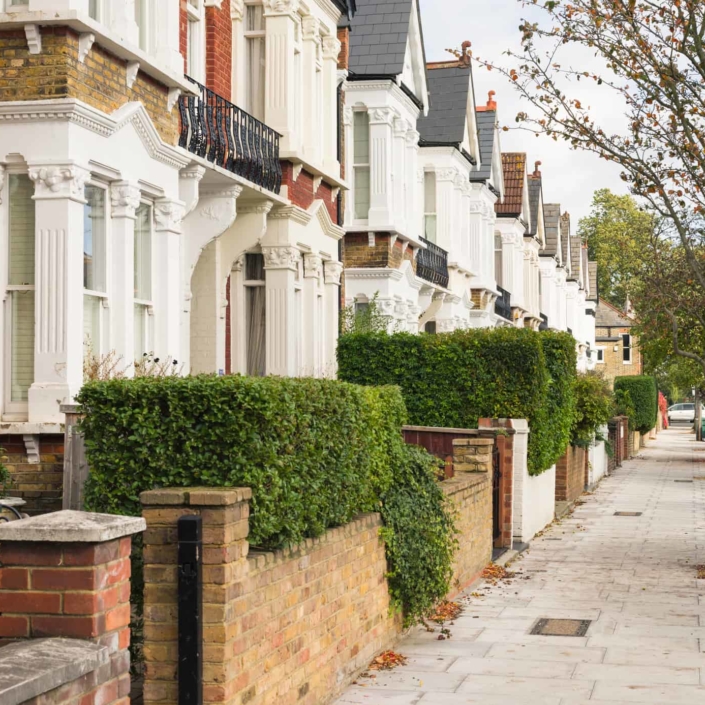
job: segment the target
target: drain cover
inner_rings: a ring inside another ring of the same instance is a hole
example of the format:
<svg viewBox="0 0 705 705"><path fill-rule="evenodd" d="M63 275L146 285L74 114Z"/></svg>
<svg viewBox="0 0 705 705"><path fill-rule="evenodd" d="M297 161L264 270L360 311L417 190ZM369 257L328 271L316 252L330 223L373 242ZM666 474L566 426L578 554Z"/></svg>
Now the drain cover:
<svg viewBox="0 0 705 705"><path fill-rule="evenodd" d="M641 516L643 512L637 512L621 511L619 512L615 512L614 515L617 516L623 516L634 517Z"/></svg>
<svg viewBox="0 0 705 705"><path fill-rule="evenodd" d="M537 621L530 633L531 635L554 636L579 637L585 636L592 620L555 619L547 618L542 618Z"/></svg>

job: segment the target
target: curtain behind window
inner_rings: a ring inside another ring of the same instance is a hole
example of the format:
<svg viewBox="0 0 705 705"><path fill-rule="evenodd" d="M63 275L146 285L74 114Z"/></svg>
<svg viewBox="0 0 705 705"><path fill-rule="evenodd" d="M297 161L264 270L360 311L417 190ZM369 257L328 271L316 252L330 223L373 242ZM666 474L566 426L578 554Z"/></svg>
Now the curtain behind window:
<svg viewBox="0 0 705 705"><path fill-rule="evenodd" d="M247 374L253 376L264 376L266 372L266 298L264 260L262 254L247 254L245 263L246 287L246 300L247 316L246 323L247 345Z"/></svg>

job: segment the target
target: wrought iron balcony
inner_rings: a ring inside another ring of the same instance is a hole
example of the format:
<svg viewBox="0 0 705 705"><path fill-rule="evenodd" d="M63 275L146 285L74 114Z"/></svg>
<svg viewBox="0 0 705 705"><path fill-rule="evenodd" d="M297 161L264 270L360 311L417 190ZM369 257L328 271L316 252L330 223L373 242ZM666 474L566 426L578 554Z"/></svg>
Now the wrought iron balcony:
<svg viewBox="0 0 705 705"><path fill-rule="evenodd" d="M279 133L193 79L186 75L187 79L198 86L201 95L183 95L179 101L181 124L179 146L274 193L280 193L282 173L279 157Z"/></svg>
<svg viewBox="0 0 705 705"><path fill-rule="evenodd" d="M540 315L541 320L541 324L539 326L539 330L541 331L548 330L548 316L542 313Z"/></svg>
<svg viewBox="0 0 705 705"><path fill-rule="evenodd" d="M498 286L497 289L500 293L500 295L495 302L495 314L504 318L507 320L512 321L513 319L511 305L511 293Z"/></svg>
<svg viewBox="0 0 705 705"><path fill-rule="evenodd" d="M426 245L426 249L421 249L418 254L417 261L417 268L416 272L417 276L425 280L442 287L447 288L449 282L448 261L448 253L437 245L421 237L421 241Z"/></svg>

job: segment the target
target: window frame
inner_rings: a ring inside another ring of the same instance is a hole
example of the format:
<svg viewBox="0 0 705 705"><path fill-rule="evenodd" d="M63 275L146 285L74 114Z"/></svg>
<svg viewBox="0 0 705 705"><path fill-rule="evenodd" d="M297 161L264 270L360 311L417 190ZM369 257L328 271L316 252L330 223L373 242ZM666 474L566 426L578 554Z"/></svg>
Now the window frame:
<svg viewBox="0 0 705 705"><path fill-rule="evenodd" d="M134 311L139 307L144 309L144 318L142 334L145 349L140 356L154 352L154 326L153 322L154 314L154 253L155 227L154 204L151 200L142 198L139 207L146 206L150 209L149 228L149 263L148 267L149 281L149 298L138 298L137 291L133 289L132 303ZM136 275L137 259L136 255L137 247L136 233L135 235L134 247L135 251L133 266L133 275ZM133 342L133 353L136 364L139 359L136 352L136 338Z"/></svg>
<svg viewBox="0 0 705 705"><path fill-rule="evenodd" d="M631 365L633 362L633 343L631 334L622 334L622 344L623 364L627 365Z"/></svg>
<svg viewBox="0 0 705 705"><path fill-rule="evenodd" d="M84 338L83 344L84 350L84 360L86 355L85 344L85 301L87 297L97 299L100 303L98 327L98 349L93 351L94 355L101 356L106 353L109 348L109 293L110 289L109 266L110 256L109 252L111 213L111 202L108 184L91 177L86 183L85 187L93 187L103 191L104 203L104 236L105 240L103 257L104 277L105 284L104 291L85 288L85 281L83 289L83 309L82 307Z"/></svg>
<svg viewBox="0 0 705 705"><path fill-rule="evenodd" d="M424 218L423 227L423 237L430 242L437 245L438 207L438 182L435 170L424 170L423 197ZM429 211L427 207L427 192L429 177L433 177L434 201L434 211ZM433 239L428 237L427 221L431 216L434 221L434 230Z"/></svg>
<svg viewBox="0 0 705 705"><path fill-rule="evenodd" d="M243 28L243 35L245 43L245 93L246 111L251 115L262 122L265 122L266 102L266 18L264 4L261 0L253 0L245 2ZM261 91L262 95L258 97L257 103L261 103L262 113L259 117L255 113L254 103L251 84L252 68L249 61L250 51L250 41L254 39L262 39L264 46L264 75L261 84ZM248 30L248 12L251 7L262 7L262 22L263 28L259 30ZM299 36L301 37L302 29L299 27ZM296 41L295 43L295 53L296 51Z"/></svg>
<svg viewBox="0 0 705 705"><path fill-rule="evenodd" d="M495 281L498 287L504 288L503 272L504 258L502 234L496 231L495 230L493 242L493 264L495 277ZM497 256L499 253L499 272L497 264L498 266Z"/></svg>
<svg viewBox="0 0 705 705"><path fill-rule="evenodd" d="M12 306L13 292L32 291L35 295L35 324L36 322L36 265L34 275L35 283L30 285L10 284L10 177L18 175L23 176L28 176L27 170L19 166L6 166L4 195L6 232L4 241L5 261L5 291L3 297L3 320L4 332L2 337L3 349L3 384L2 419L6 421L26 421L28 414L28 401L12 401L12 363L13 359L12 348L13 337L12 333L13 327ZM32 200L35 205L35 244L36 242L36 201ZM34 345L36 351L36 330Z"/></svg>
<svg viewBox="0 0 705 705"><path fill-rule="evenodd" d="M369 223L369 210L371 206L371 141L369 119L369 110L365 108L353 110L352 131L352 199L353 223L358 224L365 225ZM355 147L355 139L357 128L355 121L357 115L364 114L367 116L367 161L358 163L356 160ZM366 170L368 175L368 206L367 217L363 218L358 217L357 204L357 194L358 190L357 177L359 170Z"/></svg>
<svg viewBox="0 0 705 705"><path fill-rule="evenodd" d="M596 354L596 364L605 364L605 346L599 346L595 348Z"/></svg>
<svg viewBox="0 0 705 705"><path fill-rule="evenodd" d="M186 40L186 73L192 78L200 83L205 85L206 75L206 59L205 55L206 43L204 0L187 0L185 4L187 17L186 22L187 35Z"/></svg>
<svg viewBox="0 0 705 705"><path fill-rule="evenodd" d="M248 255L258 255L262 258L264 253L256 251L246 251L243 267L243 284L245 304L245 314L244 318L245 332L245 374L250 375L250 372L248 368L249 360L250 333L249 328L250 304L249 300L248 289L257 288L261 287L265 288L265 332L266 330L266 262L263 266L263 273L264 279L258 280L247 279L247 259ZM296 270L300 275L298 287L299 297L302 297L303 273L302 263L300 262ZM266 332L265 334L265 353L264 376L267 376L266 361ZM303 299L301 299L302 307L303 314Z"/></svg>

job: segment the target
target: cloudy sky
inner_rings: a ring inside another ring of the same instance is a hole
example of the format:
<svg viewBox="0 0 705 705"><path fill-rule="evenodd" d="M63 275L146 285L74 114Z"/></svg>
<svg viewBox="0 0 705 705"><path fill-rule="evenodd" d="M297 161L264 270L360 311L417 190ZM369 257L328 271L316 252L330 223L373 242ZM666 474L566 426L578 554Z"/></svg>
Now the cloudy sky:
<svg viewBox="0 0 705 705"><path fill-rule="evenodd" d="M451 47L459 49L463 41L471 40L473 54L499 64L510 65L511 60L501 54L508 49L520 50L519 21L528 14L519 0L420 0L427 61L445 60L451 56L444 49ZM625 193L626 189L619 176L619 169L591 154L573 151L566 145L542 136L538 138L521 131L502 132L502 150L527 152L531 172L536 159L542 161L544 201L560 203L563 210L570 213L573 226L577 226L578 219L588 213L594 189L607 187L618 193ZM528 109L528 103L520 100L518 94L504 77L474 65L474 74L477 105L486 104L488 90L496 90L500 124L511 126L518 111ZM619 117L611 114L612 103L608 95L592 89L588 91L591 106L604 124L614 124ZM583 68L595 61L590 55L581 55L572 49L561 60L563 64L579 65ZM542 13L534 11L534 18L543 19ZM583 100L585 93L576 96Z"/></svg>

